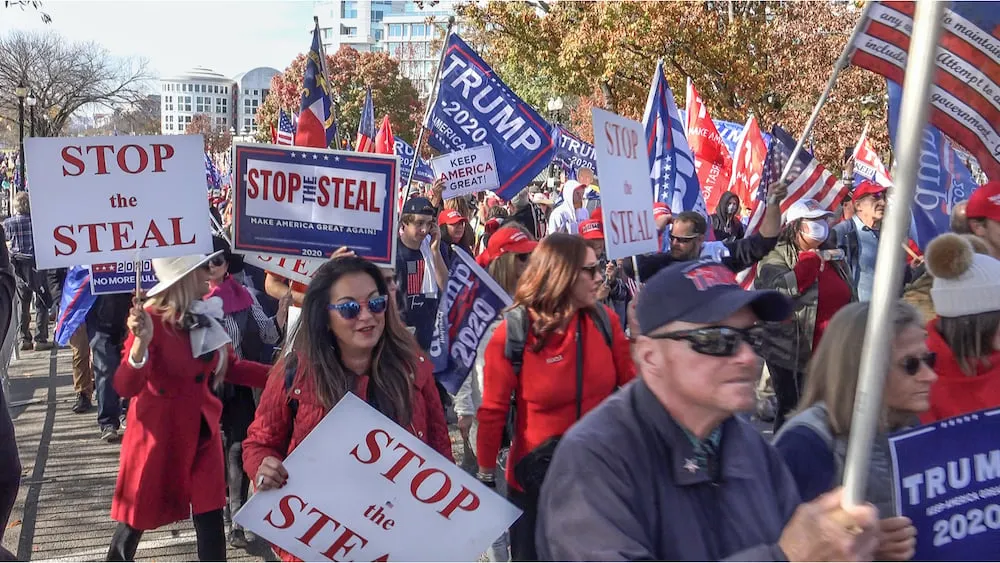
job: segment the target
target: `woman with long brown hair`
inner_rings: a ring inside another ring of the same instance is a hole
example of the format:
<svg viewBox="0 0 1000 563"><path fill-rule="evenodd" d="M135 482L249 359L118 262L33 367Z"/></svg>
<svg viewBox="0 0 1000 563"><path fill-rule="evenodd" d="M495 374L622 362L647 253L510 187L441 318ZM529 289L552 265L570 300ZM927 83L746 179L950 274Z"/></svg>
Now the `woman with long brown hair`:
<svg viewBox="0 0 1000 563"><path fill-rule="evenodd" d="M329 261L316 271L305 295L301 323L292 345L292 352L274 367L243 445L244 468L254 479L259 490L281 488L289 477L282 462L338 402L350 391L452 461L451 445L441 403L433 378L431 362L426 359L400 319L383 276L378 267L362 258L346 257ZM294 561L293 555L274 549L283 560ZM286 386L286 375L294 371L290 386Z"/></svg>
<svg viewBox="0 0 1000 563"><path fill-rule="evenodd" d="M575 422L636 375L627 339L615 312L598 303L597 297L603 278L596 255L579 235L553 234L542 240L535 250L517 286L512 307L507 311L486 347L483 386L483 401L478 413L478 443L479 479L488 485L495 484L493 476L513 393L516 398L511 447L506 474L509 499L525 511L510 531L512 560L537 560L534 540L535 514L541 482L558 438ZM519 349L523 352L508 356L504 351Z"/></svg>

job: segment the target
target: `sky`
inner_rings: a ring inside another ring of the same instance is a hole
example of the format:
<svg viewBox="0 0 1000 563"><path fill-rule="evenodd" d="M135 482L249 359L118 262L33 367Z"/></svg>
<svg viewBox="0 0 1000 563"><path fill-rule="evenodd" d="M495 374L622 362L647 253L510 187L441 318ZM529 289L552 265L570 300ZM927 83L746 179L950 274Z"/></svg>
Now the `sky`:
<svg viewBox="0 0 1000 563"><path fill-rule="evenodd" d="M141 56L148 60L153 76L164 77L183 72L197 66L204 66L229 77L259 66L269 66L282 71L298 53L307 51L310 45L314 2L310 0L259 1L243 0L191 1L187 0L161 1L134 0L106 1L70 0L45 0L42 8L53 20L45 25L38 14L30 9L21 10L17 8L0 9L0 34L13 30L52 30L70 40L97 41L117 56Z"/></svg>

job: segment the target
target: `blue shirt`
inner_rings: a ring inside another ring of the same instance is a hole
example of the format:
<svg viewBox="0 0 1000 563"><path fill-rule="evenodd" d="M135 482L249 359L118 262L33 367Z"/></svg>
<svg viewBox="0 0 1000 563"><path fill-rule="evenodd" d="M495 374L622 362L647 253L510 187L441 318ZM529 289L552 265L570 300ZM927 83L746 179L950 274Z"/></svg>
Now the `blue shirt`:
<svg viewBox="0 0 1000 563"><path fill-rule="evenodd" d="M32 226L30 216L22 214L16 214L4 220L3 225L7 238L11 243L11 253L12 257L33 257L34 255Z"/></svg>
<svg viewBox="0 0 1000 563"><path fill-rule="evenodd" d="M852 219L857 233L858 241L858 255L857 267L853 273L858 295L859 301L864 302L870 301L874 282L874 276L879 240L879 230L868 227L855 215Z"/></svg>

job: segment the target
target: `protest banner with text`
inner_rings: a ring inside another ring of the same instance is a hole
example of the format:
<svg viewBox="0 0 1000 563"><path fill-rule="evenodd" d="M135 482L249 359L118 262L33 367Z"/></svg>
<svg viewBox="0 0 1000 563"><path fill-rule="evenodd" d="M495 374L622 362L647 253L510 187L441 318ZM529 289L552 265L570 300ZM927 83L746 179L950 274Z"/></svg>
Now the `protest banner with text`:
<svg viewBox="0 0 1000 563"><path fill-rule="evenodd" d="M519 509L392 421L349 392L282 463L290 476L284 488L257 492L234 518L235 522L304 561L473 561L520 515Z"/></svg>
<svg viewBox="0 0 1000 563"><path fill-rule="evenodd" d="M308 285L311 281L316 270L326 262L327 258L311 258L253 253L248 253L243 256L245 262L269 272L273 273L284 278Z"/></svg>
<svg viewBox="0 0 1000 563"><path fill-rule="evenodd" d="M394 264L398 216L394 199L398 180L398 160L397 156L253 144L235 144L234 161L236 186L233 218L234 234L233 241L234 251L322 258L341 246L347 246L359 256L379 264Z"/></svg>
<svg viewBox="0 0 1000 563"><path fill-rule="evenodd" d="M553 157L553 161L563 165L574 175L582 168L588 168L597 174L594 146L570 133L566 128L556 125L554 129L555 135L555 149Z"/></svg>
<svg viewBox="0 0 1000 563"><path fill-rule="evenodd" d="M605 236L606 252L608 259L623 258L658 251L656 227L652 217L653 197L649 188L650 182L649 160L644 126L639 123L594 107L592 111L597 163L601 172L601 205Z"/></svg>
<svg viewBox="0 0 1000 563"><path fill-rule="evenodd" d="M917 530L916 561L995 561L1000 543L1000 449L996 438L1000 433L1000 409L991 409L948 419L890 436L890 443L895 481L896 513L911 519Z"/></svg>
<svg viewBox="0 0 1000 563"><path fill-rule="evenodd" d="M135 291L136 281L135 262L126 262L95 264L90 266L91 275L90 280L92 294L97 295L131 293ZM144 260L140 266L141 278L141 286L144 291L151 289L158 281L150 260Z"/></svg>
<svg viewBox="0 0 1000 563"><path fill-rule="evenodd" d="M400 164L399 171L400 184L405 183L413 163L415 152L414 148L402 138L394 136L394 150L399 159ZM418 182L431 183L434 181L434 173L430 166L422 157L418 162L413 174L413 180Z"/></svg>
<svg viewBox="0 0 1000 563"><path fill-rule="evenodd" d="M45 269L133 260L138 249L147 258L210 253L212 249L211 232L205 191L203 138L199 135L172 135L168 136L132 136L52 138L33 137L25 140L25 161L31 188L29 192L36 264L39 269Z"/></svg>
<svg viewBox="0 0 1000 563"><path fill-rule="evenodd" d="M441 73L440 89L426 125L432 133L428 140L429 144L441 153L449 153L484 144L492 146L495 155L500 186L496 193L505 200L509 200L544 170L551 162L554 146L550 125L529 105L522 100L498 78L492 68L456 34L452 34L447 42Z"/></svg>
<svg viewBox="0 0 1000 563"><path fill-rule="evenodd" d="M435 377L450 393L457 393L474 366L478 349L487 329L500 314L512 301L510 297L484 269L478 265L472 257L456 246L453 250L454 255L443 297L439 303L433 337L429 350L429 354L434 365Z"/></svg>
<svg viewBox="0 0 1000 563"><path fill-rule="evenodd" d="M483 191L496 191L500 185L492 147L488 145L481 145L434 158L431 162L435 177L444 179L444 186L442 194L443 199L448 199Z"/></svg>

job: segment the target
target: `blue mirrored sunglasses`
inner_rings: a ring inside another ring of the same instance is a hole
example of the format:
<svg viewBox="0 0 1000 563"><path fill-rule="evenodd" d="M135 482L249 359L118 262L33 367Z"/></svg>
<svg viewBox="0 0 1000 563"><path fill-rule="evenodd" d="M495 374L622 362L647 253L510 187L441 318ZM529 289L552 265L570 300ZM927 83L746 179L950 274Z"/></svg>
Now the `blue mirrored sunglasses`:
<svg viewBox="0 0 1000 563"><path fill-rule="evenodd" d="M361 304L355 300L341 303L330 304L326 307L331 311L337 311L341 317L348 321L357 318L361 312ZM379 314L384 313L387 307L388 299L384 294L370 299L367 301L367 309L373 314Z"/></svg>

